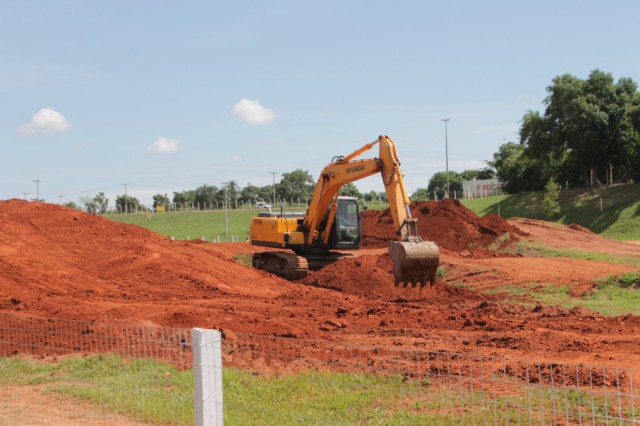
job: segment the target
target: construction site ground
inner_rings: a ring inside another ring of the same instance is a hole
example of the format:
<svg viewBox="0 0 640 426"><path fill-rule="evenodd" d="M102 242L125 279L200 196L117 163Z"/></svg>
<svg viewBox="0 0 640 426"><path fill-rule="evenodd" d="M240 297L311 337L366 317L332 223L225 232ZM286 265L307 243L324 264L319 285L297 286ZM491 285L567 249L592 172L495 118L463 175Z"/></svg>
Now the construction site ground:
<svg viewBox="0 0 640 426"><path fill-rule="evenodd" d="M264 249L245 243L210 243L199 241L175 241L136 226L123 224L56 205L15 200L0 201L0 312L31 316L146 325L217 328L233 332L354 343L387 345L401 348L503 356L553 362L579 363L627 367L640 365L640 317L631 315L608 317L581 307L570 309L527 302L526 293L517 299L485 290L502 286L572 286L581 294L593 285L593 279L637 270L629 266L598 261L503 254L495 249L526 239L550 246L628 255L640 255L640 246L606 239L577 226L563 226L527 219L505 220L493 214L480 218L454 200L416 203L411 206L423 237L439 244L444 275L432 288L395 287L386 242L394 236L388 211L365 211L363 248L351 256L313 273L296 283L251 268L248 255Z"/></svg>

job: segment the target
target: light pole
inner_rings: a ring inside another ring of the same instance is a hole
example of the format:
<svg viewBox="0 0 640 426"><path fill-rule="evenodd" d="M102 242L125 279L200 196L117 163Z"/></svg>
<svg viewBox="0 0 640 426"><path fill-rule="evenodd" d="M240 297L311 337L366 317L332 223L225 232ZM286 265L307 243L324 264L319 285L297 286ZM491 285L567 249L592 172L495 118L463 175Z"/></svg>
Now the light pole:
<svg viewBox="0 0 640 426"><path fill-rule="evenodd" d="M449 198L449 183L448 162L448 139L447 128L447 124L450 119L448 118L444 118L446 119L441 119L445 124L445 150L446 172L446 187L445 198Z"/></svg>
<svg viewBox="0 0 640 426"><path fill-rule="evenodd" d="M272 174L273 180L273 202L274 208L276 203L276 198L275 181L275 175L279 173L277 172L268 172Z"/></svg>
<svg viewBox="0 0 640 426"><path fill-rule="evenodd" d="M60 195L58 196L60 201L59 204L60 205L62 205L62 199L64 196L62 195Z"/></svg>
<svg viewBox="0 0 640 426"><path fill-rule="evenodd" d="M32 181L35 182L37 187L37 192L36 201L40 201L39 194L39 183L42 182L38 179Z"/></svg>

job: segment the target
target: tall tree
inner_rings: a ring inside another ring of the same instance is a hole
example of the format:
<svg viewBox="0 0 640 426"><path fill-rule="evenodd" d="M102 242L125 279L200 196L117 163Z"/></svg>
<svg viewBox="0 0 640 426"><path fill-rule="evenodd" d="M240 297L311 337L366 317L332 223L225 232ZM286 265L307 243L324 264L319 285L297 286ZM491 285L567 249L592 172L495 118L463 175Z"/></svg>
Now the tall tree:
<svg viewBox="0 0 640 426"><path fill-rule="evenodd" d="M160 205L167 205L171 203L167 194L155 194L153 197L153 207L155 208Z"/></svg>
<svg viewBox="0 0 640 426"><path fill-rule="evenodd" d="M429 190L426 188L417 188L415 192L409 198L413 201L422 201L429 200L430 196Z"/></svg>
<svg viewBox="0 0 640 426"><path fill-rule="evenodd" d="M194 202L195 200L195 190L184 190L186 191L177 192L173 192L173 203L180 204L190 204Z"/></svg>
<svg viewBox="0 0 640 426"><path fill-rule="evenodd" d="M277 188L277 195L286 200L301 200L310 199L314 188L314 181L309 172L301 169L297 169L290 173L283 173L282 178Z"/></svg>
<svg viewBox="0 0 640 426"><path fill-rule="evenodd" d="M544 186L545 178L543 167L541 167L542 161L533 159L526 154L524 145L513 142L508 142L501 145L496 153L493 154L493 161L488 162L492 167L496 169L498 177L503 184L502 189L507 193L514 193L527 191L538 190Z"/></svg>
<svg viewBox="0 0 640 426"><path fill-rule="evenodd" d="M206 209L217 204L221 206L224 200L224 193L220 194L218 188L212 185L203 185L195 189L195 193L194 202L197 209Z"/></svg>
<svg viewBox="0 0 640 426"><path fill-rule="evenodd" d="M350 182L341 187L339 191L339 195L346 196L355 197L361 199L362 195L356 186L353 182Z"/></svg>
<svg viewBox="0 0 640 426"><path fill-rule="evenodd" d="M103 214L107 212L108 208L109 200L102 191L92 198L88 196L84 196L80 197L80 200L84 205L87 212L97 214Z"/></svg>
<svg viewBox="0 0 640 426"><path fill-rule="evenodd" d="M130 213L138 211L144 211L147 209L141 205L140 201L135 197L130 196L118 195L115 202L117 211L120 212Z"/></svg>
<svg viewBox="0 0 640 426"><path fill-rule="evenodd" d="M465 170L459 174L463 181L469 181L475 179L481 180L492 179L496 179L496 172L490 167L484 167L486 168L470 170Z"/></svg>
<svg viewBox="0 0 640 426"><path fill-rule="evenodd" d="M562 167L556 167L555 174L559 172L560 168L569 169L572 175L581 175L585 184L590 187L600 183L613 183L616 169L620 180L627 179L631 169L629 165L634 156L635 149L640 142L640 128L636 119L637 110L640 100L637 91L637 85L630 78L622 78L616 84L611 74L594 69L585 81L568 74L556 77L547 89L548 95L544 102L546 107L544 115L530 111L525 114L520 131L521 142L527 146L527 155L543 161L546 166L554 167L554 163L564 163ZM574 182L575 178L568 176L567 181Z"/></svg>
<svg viewBox="0 0 640 426"><path fill-rule="evenodd" d="M447 171L442 171L434 174L429 181L427 188L430 194L436 194L439 200L445 198L447 186ZM462 197L463 194L462 179L459 173L452 171L448 171L449 191L449 198Z"/></svg>

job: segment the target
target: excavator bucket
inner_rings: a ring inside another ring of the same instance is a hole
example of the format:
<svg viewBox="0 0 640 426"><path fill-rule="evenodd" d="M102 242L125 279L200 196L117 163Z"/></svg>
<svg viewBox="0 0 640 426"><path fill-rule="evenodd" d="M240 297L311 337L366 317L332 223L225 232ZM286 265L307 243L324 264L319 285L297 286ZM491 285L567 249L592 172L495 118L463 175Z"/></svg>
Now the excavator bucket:
<svg viewBox="0 0 640 426"><path fill-rule="evenodd" d="M437 270L439 263L439 251L438 247L434 242L428 241L390 241L389 246L389 253L392 259L394 266L394 275L396 287L402 283L405 287L410 284L414 287L418 284L423 288L427 282L433 285L436 279Z"/></svg>

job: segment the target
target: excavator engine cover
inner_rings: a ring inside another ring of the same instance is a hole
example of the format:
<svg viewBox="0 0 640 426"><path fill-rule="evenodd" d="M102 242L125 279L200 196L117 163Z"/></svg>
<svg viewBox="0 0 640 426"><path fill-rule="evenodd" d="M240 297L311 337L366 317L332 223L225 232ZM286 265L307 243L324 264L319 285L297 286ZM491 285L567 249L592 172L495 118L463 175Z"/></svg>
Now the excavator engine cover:
<svg viewBox="0 0 640 426"><path fill-rule="evenodd" d="M392 259L394 266L394 275L396 287L401 283L406 287L409 283L414 287L419 283L421 287L425 286L428 281L432 286L436 279L437 270L439 263L439 251L438 247L434 242L428 241L390 241L389 246L389 253Z"/></svg>

